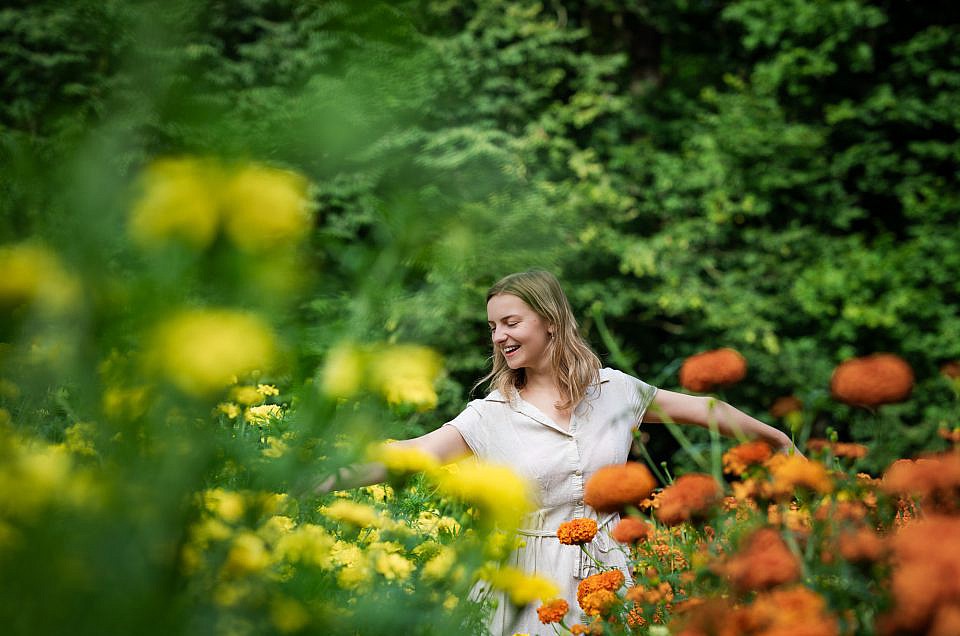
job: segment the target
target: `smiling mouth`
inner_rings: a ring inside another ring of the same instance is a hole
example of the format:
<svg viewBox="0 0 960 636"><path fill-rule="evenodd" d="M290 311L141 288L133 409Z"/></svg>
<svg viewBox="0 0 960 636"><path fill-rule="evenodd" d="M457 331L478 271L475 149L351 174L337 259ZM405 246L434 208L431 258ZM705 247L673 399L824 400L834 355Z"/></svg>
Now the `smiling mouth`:
<svg viewBox="0 0 960 636"><path fill-rule="evenodd" d="M518 349L519 349L520 345L514 345L506 347L503 348L503 352L505 356L508 356L512 354Z"/></svg>

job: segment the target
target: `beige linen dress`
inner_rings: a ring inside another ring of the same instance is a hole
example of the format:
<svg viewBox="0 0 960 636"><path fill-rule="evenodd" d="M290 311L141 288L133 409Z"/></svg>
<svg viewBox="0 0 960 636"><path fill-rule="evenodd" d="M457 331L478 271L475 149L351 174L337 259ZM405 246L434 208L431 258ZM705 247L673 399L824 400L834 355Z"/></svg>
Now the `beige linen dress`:
<svg viewBox="0 0 960 636"><path fill-rule="evenodd" d="M571 414L568 431L515 394L513 404L496 390L483 399L471 401L463 412L445 425L455 426L479 460L510 466L536 486L539 509L529 515L519 532L525 544L513 553L507 564L550 579L558 585L570 608L565 620L568 625L579 622L581 616L576 594L580 580L598 571L597 565L583 555L579 547L559 544L556 529L562 522L581 517L596 518L600 530L587 549L603 564L621 569L630 581L625 551L607 536L619 519L618 515L600 515L583 501L584 486L594 472L605 465L626 463L634 432L656 392L656 388L617 370L606 368L600 370L600 383L590 388L586 396ZM491 633L509 635L516 633L555 635L553 627L539 623L536 602L517 612L503 595L498 595L498 605L491 622Z"/></svg>

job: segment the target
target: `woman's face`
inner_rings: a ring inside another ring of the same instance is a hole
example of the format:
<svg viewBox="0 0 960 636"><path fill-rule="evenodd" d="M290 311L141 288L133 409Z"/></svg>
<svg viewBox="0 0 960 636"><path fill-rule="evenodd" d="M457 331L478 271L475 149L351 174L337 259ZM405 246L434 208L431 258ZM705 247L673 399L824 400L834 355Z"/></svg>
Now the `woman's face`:
<svg viewBox="0 0 960 636"><path fill-rule="evenodd" d="M491 297L487 304L488 320L495 350L504 356L508 366L512 369L529 368L536 370L546 370L550 363L545 354L551 338L552 326L535 312L520 298L511 294L502 293Z"/></svg>

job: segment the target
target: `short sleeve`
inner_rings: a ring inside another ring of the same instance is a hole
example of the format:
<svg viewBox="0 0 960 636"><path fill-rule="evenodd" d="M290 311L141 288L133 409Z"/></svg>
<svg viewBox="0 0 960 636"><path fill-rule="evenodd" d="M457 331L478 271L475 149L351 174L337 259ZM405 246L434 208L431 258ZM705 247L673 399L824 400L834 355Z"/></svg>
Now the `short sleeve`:
<svg viewBox="0 0 960 636"><path fill-rule="evenodd" d="M617 371L616 374L623 383L631 410L635 428L639 427L645 413L653 401L657 392L656 387L630 375Z"/></svg>
<svg viewBox="0 0 960 636"><path fill-rule="evenodd" d="M444 424L444 426L452 426L458 430L466 443L477 457L484 457L489 446L488 437L488 430L482 424L482 415L478 404L474 400L465 409L452 420Z"/></svg>

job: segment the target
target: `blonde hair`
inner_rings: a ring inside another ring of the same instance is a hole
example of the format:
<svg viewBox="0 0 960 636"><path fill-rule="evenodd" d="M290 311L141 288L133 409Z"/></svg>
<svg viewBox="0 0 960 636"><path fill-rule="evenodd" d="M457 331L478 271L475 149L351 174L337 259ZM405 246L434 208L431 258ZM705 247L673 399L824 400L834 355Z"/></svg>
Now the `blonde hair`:
<svg viewBox="0 0 960 636"><path fill-rule="evenodd" d="M501 294L511 294L521 299L540 317L554 328L546 353L556 374L563 401L557 404L558 409L565 410L573 407L584 398L590 386L599 382L600 360L579 333L577 323L568 300L555 276L543 270L533 270L509 275L496 282L488 291L486 300ZM492 358L492 369L485 377L478 381L474 388L488 381L490 389L496 389L509 400L513 399L513 389L522 389L526 381L524 369L510 369L502 351L495 347Z"/></svg>

